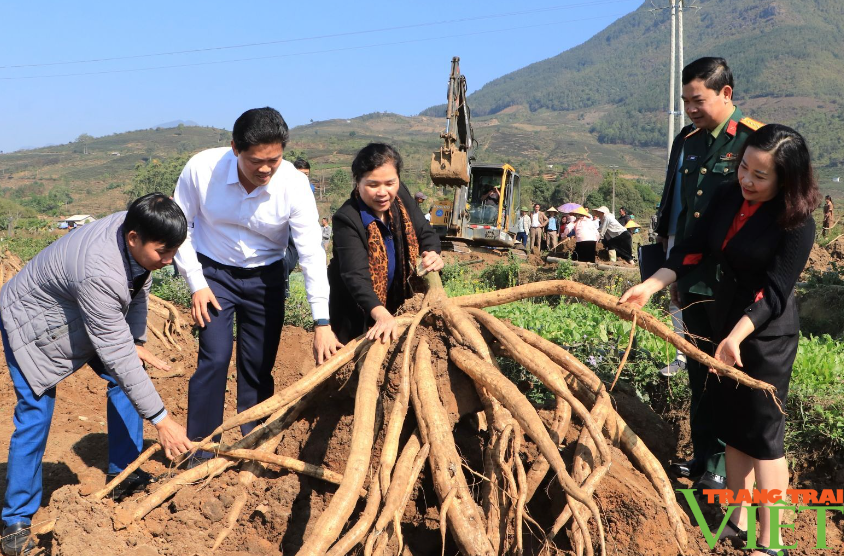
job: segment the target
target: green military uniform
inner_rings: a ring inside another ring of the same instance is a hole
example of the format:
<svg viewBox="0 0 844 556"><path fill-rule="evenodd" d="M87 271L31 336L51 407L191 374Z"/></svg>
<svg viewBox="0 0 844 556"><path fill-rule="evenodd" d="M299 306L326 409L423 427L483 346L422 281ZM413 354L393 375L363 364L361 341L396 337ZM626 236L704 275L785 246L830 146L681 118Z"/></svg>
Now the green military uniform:
<svg viewBox="0 0 844 556"><path fill-rule="evenodd" d="M747 138L763 124L744 116L737 106L732 115L712 132L699 128L692 131L685 137L682 156L677 167L681 177L681 210L677 221L676 242L679 243L693 233L696 223L708 206L716 191L725 184L736 181L736 173L739 162L738 156ZM723 444L717 440L717 431L712 429L716 408L705 396L706 384L709 374L705 366L690 358L687 365L692 396L690 412L691 435L696 457L706 459L706 470L722 477L726 476L723 454ZM683 321L688 331L690 340L709 355L713 355L716 345L705 340L714 337L704 303L711 298L716 275L714 265L703 263L694 271L678 281L683 309Z"/></svg>
<svg viewBox="0 0 844 556"><path fill-rule="evenodd" d="M744 116L737 106L731 117L711 132L699 128L694 130L686 136L683 149L683 159L679 167L682 178L682 208L678 218L676 233L677 243L692 235L697 221L706 209L715 192L724 184L736 180L736 172L739 163L738 155L746 139L763 124ZM703 266L677 283L681 291L710 295L714 273L713 269Z"/></svg>

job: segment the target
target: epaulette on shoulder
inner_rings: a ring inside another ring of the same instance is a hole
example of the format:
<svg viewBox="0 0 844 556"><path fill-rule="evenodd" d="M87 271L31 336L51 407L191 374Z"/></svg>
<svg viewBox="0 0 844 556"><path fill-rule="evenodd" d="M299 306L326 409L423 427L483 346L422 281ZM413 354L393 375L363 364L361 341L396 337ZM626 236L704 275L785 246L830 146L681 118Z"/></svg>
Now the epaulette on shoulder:
<svg viewBox="0 0 844 556"><path fill-rule="evenodd" d="M754 131L755 131L764 126L765 124L763 123L748 117L744 117L738 122L740 123Z"/></svg>
<svg viewBox="0 0 844 556"><path fill-rule="evenodd" d="M701 128L696 128L688 134L687 133L686 138L688 138L700 131Z"/></svg>

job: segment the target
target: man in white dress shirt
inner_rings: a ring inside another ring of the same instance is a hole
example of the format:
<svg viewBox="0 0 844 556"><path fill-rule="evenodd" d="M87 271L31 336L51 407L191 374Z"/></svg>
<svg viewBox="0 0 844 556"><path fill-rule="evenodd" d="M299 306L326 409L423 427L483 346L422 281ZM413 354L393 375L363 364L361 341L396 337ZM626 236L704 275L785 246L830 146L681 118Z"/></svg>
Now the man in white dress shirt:
<svg viewBox="0 0 844 556"><path fill-rule="evenodd" d="M205 437L222 423L227 376L233 345L233 320L237 317L237 409L239 413L270 397L274 393L272 373L284 319L284 294L288 274L284 255L291 237L296 247L315 326L313 350L316 361L322 363L341 347L330 327L328 308L329 289L325 252L320 241L319 213L307 177L281 158L289 136L287 126L281 115L271 107L247 110L234 123L231 148L214 148L199 153L189 160L180 177L173 197L189 221L188 237L174 258L192 293L192 316L200 328L198 366L189 383L187 435L194 441ZM246 435L257 423L241 426L241 432Z"/></svg>

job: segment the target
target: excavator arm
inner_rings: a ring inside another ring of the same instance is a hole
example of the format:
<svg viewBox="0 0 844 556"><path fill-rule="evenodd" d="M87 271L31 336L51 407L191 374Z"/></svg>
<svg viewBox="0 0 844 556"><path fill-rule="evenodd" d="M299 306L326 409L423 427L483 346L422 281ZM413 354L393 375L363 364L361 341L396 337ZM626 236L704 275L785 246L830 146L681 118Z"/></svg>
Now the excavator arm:
<svg viewBox="0 0 844 556"><path fill-rule="evenodd" d="M446 130L439 135L443 140L443 145L432 156L430 171L432 182L438 186L465 186L469 184L471 169L471 164L474 160L475 141L470 119L470 111L467 102L467 88L465 76L460 73L459 62L459 57L453 57L448 87L448 97Z"/></svg>

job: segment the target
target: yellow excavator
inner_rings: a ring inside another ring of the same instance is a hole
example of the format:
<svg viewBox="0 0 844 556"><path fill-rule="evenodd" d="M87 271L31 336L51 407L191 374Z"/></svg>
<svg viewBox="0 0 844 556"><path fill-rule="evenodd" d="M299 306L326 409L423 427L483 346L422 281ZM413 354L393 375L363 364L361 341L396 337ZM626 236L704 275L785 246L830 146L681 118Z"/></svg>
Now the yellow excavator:
<svg viewBox="0 0 844 556"><path fill-rule="evenodd" d="M452 60L448 89L447 118L445 131L440 134L444 144L432 156L430 171L431 179L434 185L446 188L453 188L453 199L434 202L430 222L445 242L476 246L511 248L522 245L515 241L519 216L520 184L518 172L510 164L475 164L474 150L476 146L467 101L466 77L460 73L459 58L455 56Z"/></svg>

